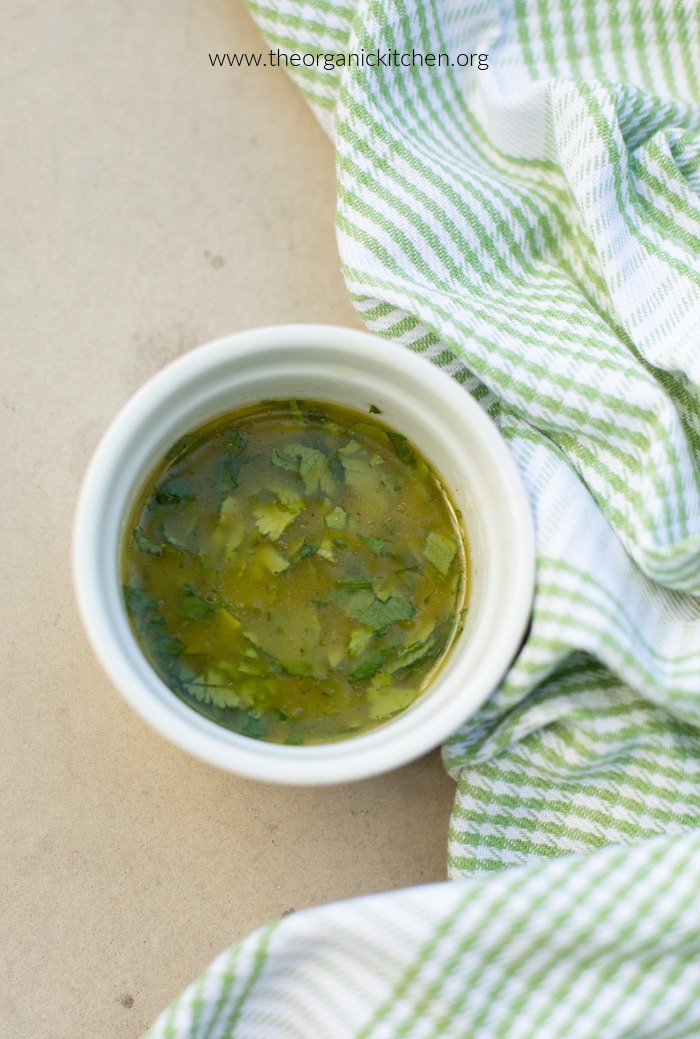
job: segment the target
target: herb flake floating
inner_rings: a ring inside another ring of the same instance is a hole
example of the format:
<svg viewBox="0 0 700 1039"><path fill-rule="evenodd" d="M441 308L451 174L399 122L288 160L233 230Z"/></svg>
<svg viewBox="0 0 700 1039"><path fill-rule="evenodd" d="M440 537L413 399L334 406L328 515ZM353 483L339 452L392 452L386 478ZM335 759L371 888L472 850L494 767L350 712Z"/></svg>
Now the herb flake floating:
<svg viewBox="0 0 700 1039"><path fill-rule="evenodd" d="M438 478L413 444L378 420L379 409L372 404L367 415L333 404L287 400L249 406L192 432L176 443L150 478L131 515L123 552L124 600L134 633L151 665L176 694L201 714L247 737L294 745L330 742L368 730L404 710L420 695L445 657L465 616L467 591L466 545L453 509Z"/></svg>

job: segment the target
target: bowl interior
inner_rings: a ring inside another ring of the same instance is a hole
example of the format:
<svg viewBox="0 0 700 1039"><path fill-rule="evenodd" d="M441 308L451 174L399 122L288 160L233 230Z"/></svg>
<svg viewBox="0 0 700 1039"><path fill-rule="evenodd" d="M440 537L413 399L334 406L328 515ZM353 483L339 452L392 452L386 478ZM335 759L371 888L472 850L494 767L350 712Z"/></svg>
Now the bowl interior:
<svg viewBox="0 0 700 1039"><path fill-rule="evenodd" d="M510 664L527 622L532 594L534 550L530 510L515 466L497 431L475 402L450 378L410 352L369 335L319 326L289 326L229 337L184 356L145 385L120 414L99 447L86 478L76 520L75 568L78 596L86 626L103 665L128 701L166 736L206 760L256 778L290 782L332 782L380 772L415 757L439 743L480 705ZM238 407L266 399L293 397L344 404L367 414L371 404L381 409L381 420L413 442L441 475L453 505L461 512L468 542L470 589L466 624L427 691L404 712L368 733L320 746L286 747L253 740L219 727L184 704L163 684L142 655L129 626L121 594L120 551L129 514L147 476L181 435Z"/></svg>

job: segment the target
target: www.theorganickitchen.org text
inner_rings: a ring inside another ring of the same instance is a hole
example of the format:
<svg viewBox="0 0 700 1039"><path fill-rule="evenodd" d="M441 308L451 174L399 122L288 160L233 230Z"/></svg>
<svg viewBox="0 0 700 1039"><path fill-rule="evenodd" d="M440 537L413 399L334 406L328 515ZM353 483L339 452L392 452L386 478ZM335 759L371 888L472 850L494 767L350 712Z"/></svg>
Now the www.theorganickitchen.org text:
<svg viewBox="0 0 700 1039"><path fill-rule="evenodd" d="M352 52L288 52L277 49L266 52L238 52L208 53L211 67L251 68L268 67L316 68L328 71L345 67L370 68L393 67L397 68L436 67L469 67L481 70L489 69L487 53L470 53L462 52L452 55L445 52L401 52L397 50L379 50Z"/></svg>

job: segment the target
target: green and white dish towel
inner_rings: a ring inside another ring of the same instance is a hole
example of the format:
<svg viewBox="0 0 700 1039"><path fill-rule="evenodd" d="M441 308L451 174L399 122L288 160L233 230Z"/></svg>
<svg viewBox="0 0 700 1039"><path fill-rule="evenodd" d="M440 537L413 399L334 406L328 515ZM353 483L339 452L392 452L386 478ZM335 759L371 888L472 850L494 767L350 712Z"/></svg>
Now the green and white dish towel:
<svg viewBox="0 0 700 1039"><path fill-rule="evenodd" d="M524 478L537 522L538 565L533 622L526 644L498 691L444 746L444 762L458 784L448 843L451 882L324 907L284 919L223 954L154 1024L148 1039L680 1039L700 1036L700 3L692 0L248 0L269 45L287 54L398 54L398 60L345 63L313 59L289 69L337 148L339 253L351 298L370 329L428 357L464 385L498 423ZM412 53L437 60L399 64Z"/></svg>

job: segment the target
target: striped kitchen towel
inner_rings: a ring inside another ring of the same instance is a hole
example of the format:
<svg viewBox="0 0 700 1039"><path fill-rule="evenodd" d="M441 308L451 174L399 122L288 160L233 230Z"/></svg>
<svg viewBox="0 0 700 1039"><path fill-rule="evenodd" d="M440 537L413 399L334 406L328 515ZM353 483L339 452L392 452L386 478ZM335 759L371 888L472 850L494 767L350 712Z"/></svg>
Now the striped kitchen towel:
<svg viewBox="0 0 700 1039"><path fill-rule="evenodd" d="M270 46L293 75L337 149L339 252L349 292L368 327L444 367L489 412L505 436L528 489L537 526L538 574L532 626L525 645L499 690L444 746L445 765L458 782L448 847L452 882L306 912L263 930L225 954L158 1020L149 1037L181 1039L420 1039L531 1039L677 1039L700 1035L700 3L686 0L247 0Z"/></svg>

